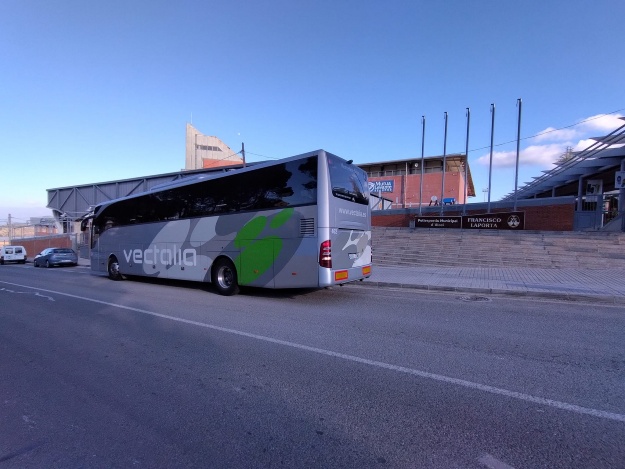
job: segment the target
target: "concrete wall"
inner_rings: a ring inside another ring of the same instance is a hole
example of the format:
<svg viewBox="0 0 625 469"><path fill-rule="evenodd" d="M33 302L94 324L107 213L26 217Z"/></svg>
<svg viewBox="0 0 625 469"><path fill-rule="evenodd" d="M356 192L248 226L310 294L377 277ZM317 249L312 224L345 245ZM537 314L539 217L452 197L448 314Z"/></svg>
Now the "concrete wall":
<svg viewBox="0 0 625 469"><path fill-rule="evenodd" d="M244 163L242 158L222 141L218 138L214 136L208 136L201 133L190 124L187 124L186 128L185 163L185 169L188 170L218 167ZM211 150L207 148L216 148L219 150Z"/></svg>
<svg viewBox="0 0 625 469"><path fill-rule="evenodd" d="M59 235L44 237L14 239L12 242L13 245L20 245L26 248L28 261L31 261L38 254L45 249L51 247L74 248L70 235L64 234L66 235Z"/></svg>

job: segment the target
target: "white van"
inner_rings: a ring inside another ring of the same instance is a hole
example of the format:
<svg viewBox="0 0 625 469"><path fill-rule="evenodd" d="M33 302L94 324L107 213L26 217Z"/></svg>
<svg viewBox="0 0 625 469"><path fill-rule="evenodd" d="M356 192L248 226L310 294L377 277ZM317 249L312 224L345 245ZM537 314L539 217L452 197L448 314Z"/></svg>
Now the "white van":
<svg viewBox="0 0 625 469"><path fill-rule="evenodd" d="M0 249L0 265L4 265L6 261L7 262L16 262L24 264L27 259L27 253L26 249L22 246L2 246Z"/></svg>

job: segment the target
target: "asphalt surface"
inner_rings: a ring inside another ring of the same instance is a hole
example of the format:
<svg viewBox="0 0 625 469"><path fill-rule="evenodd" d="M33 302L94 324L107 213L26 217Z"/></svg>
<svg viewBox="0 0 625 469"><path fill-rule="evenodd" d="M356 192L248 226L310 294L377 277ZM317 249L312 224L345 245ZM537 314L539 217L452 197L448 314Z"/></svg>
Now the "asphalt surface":
<svg viewBox="0 0 625 469"><path fill-rule="evenodd" d="M503 297L468 303L456 294L419 294L414 290L366 286L290 292L253 289L228 299L194 284L141 280L114 283L81 268L34 269L26 265L0 268L0 403L0 467L8 469L87 467L324 467L517 468L623 468L625 438L623 389L625 319L622 306L590 307L583 302L509 301Z"/></svg>

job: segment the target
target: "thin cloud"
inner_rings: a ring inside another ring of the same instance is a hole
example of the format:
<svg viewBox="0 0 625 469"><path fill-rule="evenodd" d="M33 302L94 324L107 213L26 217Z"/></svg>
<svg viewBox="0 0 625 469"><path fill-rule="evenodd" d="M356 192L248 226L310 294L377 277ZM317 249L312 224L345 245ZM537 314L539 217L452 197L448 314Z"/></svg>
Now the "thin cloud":
<svg viewBox="0 0 625 469"><path fill-rule="evenodd" d="M581 130L587 132L597 132L608 133L625 124L625 121L619 118L624 117L620 114L612 114L610 115L598 115L590 117L579 124Z"/></svg>
<svg viewBox="0 0 625 469"><path fill-rule="evenodd" d="M548 127L533 138L533 141L537 143L544 142L558 142L575 140L580 134L578 130L574 128L562 129L556 129L552 127Z"/></svg>
<svg viewBox="0 0 625 469"><path fill-rule="evenodd" d="M578 143L574 146L572 148L573 151L582 151L586 149L592 145L594 145L598 142L592 139L583 139L578 141Z"/></svg>
<svg viewBox="0 0 625 469"><path fill-rule="evenodd" d="M519 156L519 165L532 165L536 166L547 167L553 163L567 151L568 145L560 143L559 144L537 145L530 146L520 151ZM493 167L504 168L516 166L516 151L507 151L503 152L493 152ZM485 155L480 157L475 161L479 164L488 166L490 162L490 154Z"/></svg>
<svg viewBox="0 0 625 469"><path fill-rule="evenodd" d="M577 124L568 128L560 129L549 127L538 133L532 140L537 143L544 142L569 142L585 138L601 136L612 131L621 126L625 123L623 120L619 119L623 115L619 114L601 115L601 114L579 120Z"/></svg>
<svg viewBox="0 0 625 469"><path fill-rule="evenodd" d="M547 128L535 136L531 140L534 144L522 149L519 154L519 164L526 166L536 166L547 168L554 164L570 149L574 151L582 151L597 142L591 138L606 135L624 124L620 114L598 115L581 120L574 126L563 129ZM493 153L493 167L503 168L514 167L516 163L516 151L499 151ZM477 165L488 166L490 162L490 154L485 154L476 160Z"/></svg>

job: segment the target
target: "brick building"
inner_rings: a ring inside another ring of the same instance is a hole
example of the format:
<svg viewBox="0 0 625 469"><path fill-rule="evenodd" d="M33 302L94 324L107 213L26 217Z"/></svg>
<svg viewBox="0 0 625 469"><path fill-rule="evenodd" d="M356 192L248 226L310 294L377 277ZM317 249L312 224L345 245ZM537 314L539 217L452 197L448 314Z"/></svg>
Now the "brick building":
<svg viewBox="0 0 625 469"><path fill-rule="evenodd" d="M391 200L392 208L410 208L417 207L421 204L428 206L433 203L464 204L467 197L475 197L475 190L465 154L452 154L444 156L429 156L422 159L416 158L359 164L361 168L367 172L369 179L370 191L381 196L386 199Z"/></svg>

